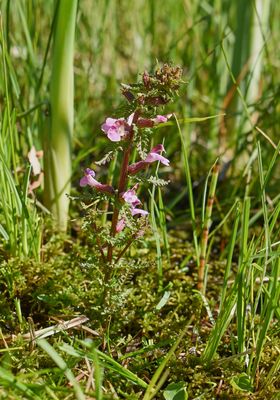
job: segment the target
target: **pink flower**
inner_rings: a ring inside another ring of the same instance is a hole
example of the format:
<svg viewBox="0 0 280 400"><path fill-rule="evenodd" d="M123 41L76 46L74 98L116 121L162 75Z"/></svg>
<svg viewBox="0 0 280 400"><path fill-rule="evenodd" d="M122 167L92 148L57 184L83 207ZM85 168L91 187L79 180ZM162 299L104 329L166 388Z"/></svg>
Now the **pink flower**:
<svg viewBox="0 0 280 400"><path fill-rule="evenodd" d="M122 197L125 201L126 202L132 206L133 208L141 204L141 202L138 198L136 194L135 188L136 189L137 189L137 185L136 185L131 189L130 189L123 193Z"/></svg>
<svg viewBox="0 0 280 400"><path fill-rule="evenodd" d="M148 211L142 210L143 209L133 208L131 210L132 216L134 216L138 214L139 214L143 216L145 216L149 214Z"/></svg>
<svg viewBox="0 0 280 400"><path fill-rule="evenodd" d="M87 186L93 187L99 191L106 193L112 194L114 193L114 189L111 186L102 184L95 179L94 180L95 174L95 172L89 168L86 168L85 173L84 171L84 176L80 181L80 186L83 187L89 185Z"/></svg>
<svg viewBox="0 0 280 400"><path fill-rule="evenodd" d="M164 123L168 121L168 120L172 115L173 114L169 114L165 116L161 115L158 115L152 120L156 123L154 124Z"/></svg>
<svg viewBox="0 0 280 400"><path fill-rule="evenodd" d="M102 131L106 134L109 139L114 142L117 142L125 138L130 132L130 128L133 120L134 114L131 114L126 120L123 118L115 119L111 118L107 118L101 127Z"/></svg>
<svg viewBox="0 0 280 400"><path fill-rule="evenodd" d="M145 160L143 161L146 163L151 163L155 161L159 161L163 164L167 166L169 166L170 161L166 158L161 155L160 153L165 152L164 146L161 144L159 144L153 148L152 149L148 154Z"/></svg>
<svg viewBox="0 0 280 400"><path fill-rule="evenodd" d="M139 118L137 122L137 126L144 128L146 127L147 128L152 127L161 123L163 123L167 122L170 117L171 119L172 114L169 114L165 116L163 115L158 115L154 118Z"/></svg>
<svg viewBox="0 0 280 400"><path fill-rule="evenodd" d="M144 216L148 215L148 212L144 210L137 208L135 208L141 204L141 203L136 194L136 190L138 186L139 185L135 185L133 188L123 193L122 197L126 203L130 204L132 216L139 214Z"/></svg>
<svg viewBox="0 0 280 400"><path fill-rule="evenodd" d="M160 153L165 152L164 146L161 144L159 144L153 148L152 149L148 154L144 160L137 162L129 166L128 169L129 174L133 175L137 173L139 171L146 168L149 164L155 162L155 161L159 161L163 164L167 166L169 166L170 161L166 158L161 155Z"/></svg>
<svg viewBox="0 0 280 400"><path fill-rule="evenodd" d="M121 218L118 222L116 226L116 232L118 233L122 231L126 225L125 220L124 218Z"/></svg>

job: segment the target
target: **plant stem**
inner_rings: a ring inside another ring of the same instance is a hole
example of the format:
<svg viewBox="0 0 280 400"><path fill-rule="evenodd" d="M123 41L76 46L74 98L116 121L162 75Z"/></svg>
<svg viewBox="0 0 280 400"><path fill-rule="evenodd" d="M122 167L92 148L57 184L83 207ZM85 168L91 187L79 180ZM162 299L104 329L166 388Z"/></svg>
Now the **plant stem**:
<svg viewBox="0 0 280 400"><path fill-rule="evenodd" d="M133 125L137 122L140 114L138 110L136 110L132 122L130 132L128 138L128 145L126 150L125 150L122 164L121 169L120 177L118 187L118 198L125 191L127 182L128 171L129 161L132 149L132 144L134 133L133 129ZM113 214L110 234L112 238L115 237L119 213L119 208L118 204L115 204ZM113 257L113 245L109 243L108 248L107 260L110 265Z"/></svg>
<svg viewBox="0 0 280 400"><path fill-rule="evenodd" d="M203 226L201 243L200 260L198 274L198 282L197 287L203 294L205 289L204 284L204 278L206 259L207 245L208 243L209 227L210 229L212 210L213 206L216 187L218 177L219 169L219 164L214 164L212 171L212 175L209 192L205 215L204 221L203 222Z"/></svg>

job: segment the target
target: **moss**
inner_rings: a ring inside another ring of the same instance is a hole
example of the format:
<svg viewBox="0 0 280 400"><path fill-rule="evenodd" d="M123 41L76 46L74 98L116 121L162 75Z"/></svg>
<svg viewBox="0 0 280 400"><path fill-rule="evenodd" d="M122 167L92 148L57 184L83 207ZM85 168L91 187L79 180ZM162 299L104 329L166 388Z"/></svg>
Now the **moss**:
<svg viewBox="0 0 280 400"><path fill-rule="evenodd" d="M275 376L268 385L262 386L268 372L275 362L277 355L275 348L280 345L276 327L271 342L264 350L260 365L259 382L261 397L257 394L236 393L230 382L232 378L243 371L243 366L238 358L220 363L220 358L231 356L231 337L226 332L218 349L217 358L209 365L203 365L200 356L211 329L211 325L200 296L194 291L196 275L196 271L191 261L194 253L192 246L184 246L185 233L181 232L171 237L172 249L171 262L164 261L164 290L160 292L158 288L158 277L153 246L147 240L145 253L135 247L133 261L130 256L122 261L109 282L105 282L102 267L96 263L97 256L83 235L71 241L68 237L53 236L44 244L42 261L10 259L2 264L0 281L1 289L2 330L7 338L12 333L18 333L20 329L14 306L14 297L20 299L24 323L21 329L28 331L27 317L31 317L37 329L53 324L55 319L69 319L75 315L85 314L89 318L88 327L101 333L101 338L93 338L97 347L109 341L111 354L141 378L151 377L166 355L172 344L191 316L195 317L193 323L168 366L170 372L168 382L185 381L190 399L202 395L206 399L220 398L253 399L269 398L280 386ZM32 372L28 380L36 384L41 381L39 371L45 368L55 371L53 362L36 347L32 349L20 340L12 346L20 346L22 350L13 353L14 374ZM136 399L142 397L142 393L128 381L107 370L104 384L110 392L109 382L113 379L115 389L119 394L126 393L126 398ZM223 263L215 261L210 267L215 273L208 283L208 296L212 310L218 301L217 294L222 277ZM85 333L69 332L49 339L56 346L62 340L69 338L83 338ZM168 300L160 309L156 308L166 291L170 292ZM74 368L81 368L76 359L70 357L68 361ZM50 379L52 375L51 371L42 381Z"/></svg>

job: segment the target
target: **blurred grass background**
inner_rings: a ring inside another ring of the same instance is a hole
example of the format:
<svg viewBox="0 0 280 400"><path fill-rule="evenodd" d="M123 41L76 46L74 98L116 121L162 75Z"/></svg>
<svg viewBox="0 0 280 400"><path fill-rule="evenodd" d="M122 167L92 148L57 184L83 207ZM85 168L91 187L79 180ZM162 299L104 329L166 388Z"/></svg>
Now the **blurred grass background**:
<svg viewBox="0 0 280 400"><path fill-rule="evenodd" d="M279 109L277 110L279 95L279 12L276 1L208 1L166 0L162 2L158 0L117 1L103 0L97 1L85 0L79 2L76 32L75 55L75 152L94 147L93 155L102 151L103 140L100 125L106 116L112 115L120 101L119 82L134 82L145 69L151 70L157 62L170 62L183 66L185 83L177 103L169 109L176 112L179 117L203 116L226 113L225 119L218 118L203 124L184 125L185 140L191 144L193 170L201 169L201 159L207 170L217 155L229 150L230 157L239 155L241 151L250 149L249 143L252 138L248 133L248 115L239 101L230 73L234 74L246 102L250 116L254 114L261 127L276 143L279 124ZM9 81L13 107L21 114L49 99L50 61L51 52L47 50L51 34L54 11L54 2L11 0L2 0L2 18L9 62L13 67ZM19 136L23 145L34 143L40 148L42 106L19 120ZM180 160L180 140L174 130L170 129L166 132L166 144L169 155L175 153L175 160ZM257 68L261 69L253 88L249 88ZM256 45L256 31L260 32ZM1 74L1 88L3 88L3 74ZM0 105L3 111L3 97ZM231 66L229 72L226 62Z"/></svg>
<svg viewBox="0 0 280 400"><path fill-rule="evenodd" d="M177 101L167 107L167 112L175 112L180 121L192 117L220 116L203 122L181 123L183 141L186 145L194 188L201 187L195 194L195 204L201 204L204 180L217 157L221 157L222 166L221 181L226 176L231 178L218 185L224 196L221 200L230 207L234 202L234 195L243 195L247 162L257 173L255 141L260 139L264 168L268 166L273 150L271 143L254 128L258 125L275 144L279 141L279 53L280 12L275 1L201 1L176 0L154 1L102 0L98 1L84 0L79 2L76 28L74 70L75 76L75 122L73 144L73 167L72 186L76 189L83 169L94 161L102 158L108 147L107 139L100 129L101 124L107 116L115 116L121 101L120 83L134 83L144 70L152 70L157 63L171 62L182 67L184 81ZM7 169L13 171L16 184L24 185L28 165L27 154L33 144L38 149L42 149L42 138L49 112L52 44L56 3L30 0L1 0L1 46L0 101L2 150ZM182 215L185 221L187 207L183 155L180 136L176 124L158 130L156 141L160 143L164 139L168 157L171 161L169 193L166 206L173 214ZM266 191L272 197L278 193L277 173L273 173ZM249 191L258 193L259 186L257 174L253 175ZM8 216L2 226L13 231ZM12 182L2 170L2 182ZM2 200L2 210L9 201L7 195ZM97 172L106 175L108 171L104 168ZM41 200L40 189L36 197ZM10 209L16 209L11 201ZM275 163L274 171L279 168Z"/></svg>

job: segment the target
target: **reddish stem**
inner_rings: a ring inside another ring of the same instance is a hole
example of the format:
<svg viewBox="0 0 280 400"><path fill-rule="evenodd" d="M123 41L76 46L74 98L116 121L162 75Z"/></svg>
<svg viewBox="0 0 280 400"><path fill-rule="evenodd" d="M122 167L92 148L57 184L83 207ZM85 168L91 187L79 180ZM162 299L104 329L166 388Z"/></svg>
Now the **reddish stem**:
<svg viewBox="0 0 280 400"><path fill-rule="evenodd" d="M128 170L130 155L131 154L133 137L134 135L133 126L137 121L140 115L139 111L136 110L133 119L132 124L128 138L127 137L128 144L127 148L124 153L124 156L121 168L121 172L119 181L118 190L118 194L119 200L121 195L125 190L127 183ZM116 230L119 214L119 208L117 203L114 207L110 234L113 238L116 234ZM108 250L107 259L110 264L113 256L113 248L112 244L108 244Z"/></svg>

